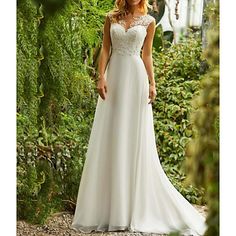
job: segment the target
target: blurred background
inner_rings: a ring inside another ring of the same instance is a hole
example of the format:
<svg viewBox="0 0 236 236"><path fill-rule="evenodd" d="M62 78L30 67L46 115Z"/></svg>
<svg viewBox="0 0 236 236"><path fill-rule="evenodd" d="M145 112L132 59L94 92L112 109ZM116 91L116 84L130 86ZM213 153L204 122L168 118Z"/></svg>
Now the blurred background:
<svg viewBox="0 0 236 236"><path fill-rule="evenodd" d="M114 0L17 0L17 7L17 195L17 219L36 224L42 224L54 213L65 211L73 213L75 205L98 95L96 88L98 57L100 53L105 16L114 6ZM153 55L154 71L157 88L157 96L153 106L156 143L163 168L173 184L192 204L207 207L207 216L208 230L205 235L219 235L219 3L215 0L150 0L149 14L155 17L157 24L153 46Z"/></svg>

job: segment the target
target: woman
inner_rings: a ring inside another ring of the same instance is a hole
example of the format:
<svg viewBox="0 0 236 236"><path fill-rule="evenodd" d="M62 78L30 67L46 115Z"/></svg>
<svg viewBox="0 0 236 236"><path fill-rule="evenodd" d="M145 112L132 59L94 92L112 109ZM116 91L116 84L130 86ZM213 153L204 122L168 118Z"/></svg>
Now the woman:
<svg viewBox="0 0 236 236"><path fill-rule="evenodd" d="M83 171L78 194L76 209L71 228L86 233L94 231L112 231L127 230L135 232L144 232L164 234L180 230L183 235L203 235L206 228L205 220L196 210L172 185L165 174L160 163L156 147L153 122L152 103L155 99L156 93L152 60L152 46L155 29L155 19L147 13L148 0L117 0L114 10L108 13L104 25L103 43L99 63L99 78L97 85L99 95Z"/></svg>

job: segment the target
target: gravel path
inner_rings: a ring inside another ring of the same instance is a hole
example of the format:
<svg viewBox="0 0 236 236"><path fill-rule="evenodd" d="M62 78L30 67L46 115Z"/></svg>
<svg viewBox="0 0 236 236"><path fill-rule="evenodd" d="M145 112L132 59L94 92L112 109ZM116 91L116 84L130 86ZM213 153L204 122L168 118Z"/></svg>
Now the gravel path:
<svg viewBox="0 0 236 236"><path fill-rule="evenodd" d="M88 235L86 236L92 235L99 236L103 235L108 236L108 235L117 236L123 236L132 235L139 236L143 235L156 236L165 236L163 235L158 234L132 233L127 231L115 232L104 232L106 233L93 232L90 234L85 234L77 232L69 228L70 225L72 221L72 214L67 212L63 212L59 213L56 213L49 217L44 225L32 225L23 221L17 221L17 236L49 236L53 235L62 236L73 236ZM205 206L200 206L194 205L199 212L206 217L207 213L207 207Z"/></svg>

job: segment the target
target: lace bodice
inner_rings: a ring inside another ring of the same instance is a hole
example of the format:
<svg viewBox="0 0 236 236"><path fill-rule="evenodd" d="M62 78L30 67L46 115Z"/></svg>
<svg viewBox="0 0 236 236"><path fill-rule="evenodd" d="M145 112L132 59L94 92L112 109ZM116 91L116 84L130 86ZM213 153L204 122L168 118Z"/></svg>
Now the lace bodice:
<svg viewBox="0 0 236 236"><path fill-rule="evenodd" d="M124 55L140 55L141 48L142 48L147 32L147 28L151 22L155 20L155 18L148 14L142 16L136 17L136 19L131 22L128 29L126 29L126 25L124 20L119 20L118 22L114 22L111 17L110 13L106 14L109 18L111 23L110 30L111 42L112 52L118 53Z"/></svg>

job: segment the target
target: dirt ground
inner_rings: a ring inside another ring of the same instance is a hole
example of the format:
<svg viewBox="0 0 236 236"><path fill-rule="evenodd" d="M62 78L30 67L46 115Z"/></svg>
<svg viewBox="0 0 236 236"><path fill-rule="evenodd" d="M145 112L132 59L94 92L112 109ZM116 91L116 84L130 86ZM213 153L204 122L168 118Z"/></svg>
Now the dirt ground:
<svg viewBox="0 0 236 236"><path fill-rule="evenodd" d="M139 236L143 235L156 236L162 236L164 235L157 234L137 233L133 233L128 231L112 232L107 232L101 233L97 232L93 232L90 234L85 234L77 232L69 228L70 224L71 224L73 215L71 213L65 212L60 212L62 213L57 213L48 218L45 224L43 225L32 225L23 221L17 221L17 236L49 236L53 235L62 236L76 236L85 235L89 236L92 235L99 236L103 235L122 236L132 235ZM208 215L207 214L207 207L205 206L200 206L194 205L199 212L204 216Z"/></svg>

